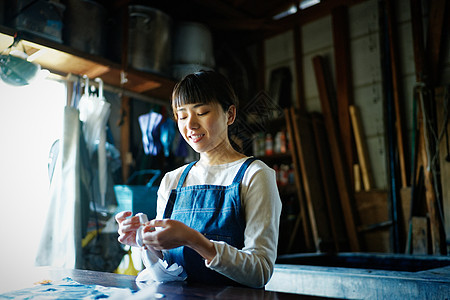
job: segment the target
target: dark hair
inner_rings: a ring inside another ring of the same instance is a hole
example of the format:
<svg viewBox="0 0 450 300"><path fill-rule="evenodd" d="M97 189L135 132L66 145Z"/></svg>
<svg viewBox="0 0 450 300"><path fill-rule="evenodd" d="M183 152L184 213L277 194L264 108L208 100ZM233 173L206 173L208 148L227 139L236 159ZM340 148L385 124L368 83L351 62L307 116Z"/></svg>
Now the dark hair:
<svg viewBox="0 0 450 300"><path fill-rule="evenodd" d="M186 104L202 103L207 104L216 103L220 104L225 113L232 104L238 107L238 99L231 85L225 76L215 71L200 71L195 73L187 75L175 85L172 95L172 108L175 113L177 107ZM176 119L176 114L174 113L175 117Z"/></svg>
<svg viewBox="0 0 450 300"><path fill-rule="evenodd" d="M182 105L200 103L207 104L218 103L222 108L224 112L227 112L230 106L234 105L237 112L238 106L238 99L230 83L224 75L214 71L205 71L201 71L187 75L175 85L172 95L172 107L175 119L177 119L176 110L177 107ZM232 125L228 127L228 136L232 135L232 132L237 131L237 114L236 119ZM229 138L231 144L236 151L242 152L241 147L231 138Z"/></svg>

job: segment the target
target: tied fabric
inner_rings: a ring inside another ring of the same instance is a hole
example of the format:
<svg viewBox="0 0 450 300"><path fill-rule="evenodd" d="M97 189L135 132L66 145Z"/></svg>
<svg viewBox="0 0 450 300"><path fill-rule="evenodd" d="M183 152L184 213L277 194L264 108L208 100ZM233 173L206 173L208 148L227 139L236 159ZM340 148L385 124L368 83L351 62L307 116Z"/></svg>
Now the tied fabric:
<svg viewBox="0 0 450 300"><path fill-rule="evenodd" d="M138 118L140 126L142 133L142 138L144 151L146 155L157 155L161 151L163 147L161 143L160 136L160 127L163 116L161 114L154 112L150 112L150 113L142 115Z"/></svg>
<svg viewBox="0 0 450 300"><path fill-rule="evenodd" d="M167 118L166 121L161 124L160 129L160 137L162 145L164 149L164 153L165 157L169 157L171 152L170 149L173 142L177 133L176 124L173 120Z"/></svg>
<svg viewBox="0 0 450 300"><path fill-rule="evenodd" d="M145 246L143 243L143 226L141 225L137 232L136 238L136 242L141 249L141 255L143 263L144 263L145 269L138 274L136 281L140 282L145 281L170 282L171 281L182 281L186 279L186 275L182 267L175 263L169 266L166 262L162 260L154 253L150 250L145 248ZM147 215L140 213L136 215L139 216L140 222L141 224L145 224L148 220Z"/></svg>

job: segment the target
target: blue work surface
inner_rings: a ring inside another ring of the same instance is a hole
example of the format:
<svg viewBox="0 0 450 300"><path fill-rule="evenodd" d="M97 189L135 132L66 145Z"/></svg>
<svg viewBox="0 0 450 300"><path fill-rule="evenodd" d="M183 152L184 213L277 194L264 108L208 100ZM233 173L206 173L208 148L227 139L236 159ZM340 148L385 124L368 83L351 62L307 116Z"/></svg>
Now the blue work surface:
<svg viewBox="0 0 450 300"><path fill-rule="evenodd" d="M112 287L106 287L98 285L89 285L81 284L68 277L67 277L59 281L46 283L37 283L32 287L0 294L0 299L96 299L109 298L113 293L123 289Z"/></svg>

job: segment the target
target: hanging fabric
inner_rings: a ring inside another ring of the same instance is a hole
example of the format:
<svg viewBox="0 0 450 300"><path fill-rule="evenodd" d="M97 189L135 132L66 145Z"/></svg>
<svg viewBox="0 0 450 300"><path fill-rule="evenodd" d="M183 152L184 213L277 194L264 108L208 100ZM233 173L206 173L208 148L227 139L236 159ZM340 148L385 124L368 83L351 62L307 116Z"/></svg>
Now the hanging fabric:
<svg viewBox="0 0 450 300"><path fill-rule="evenodd" d="M111 145L106 143L106 124L109 116L110 104L105 101L103 95L103 83L99 80L98 96L89 95L89 79L85 78L84 92L78 79L74 84L72 95L68 95L70 99L64 113L63 135L54 145L50 151L49 171L50 185L50 202L44 230L39 247L36 259L36 265L69 268L78 268L109 272L114 271L125 253L117 240L117 231L113 225L107 226L99 220L98 215L104 216L106 212L110 218L105 224L115 223L112 213L107 207L101 207L95 203L108 198L108 204L116 204L114 194L112 177L108 167L107 158L116 159L119 155L117 150Z"/></svg>
<svg viewBox="0 0 450 300"><path fill-rule="evenodd" d="M107 167L106 144L106 127L109 117L111 109L111 105L106 101L103 95L103 81L97 77L95 81L99 83L98 96L89 94L89 79L85 78L85 91L79 103L80 119L83 123L83 131L91 160L92 160L95 152L97 150L98 160L98 182L100 194L100 205L104 207L106 204L106 197L108 174Z"/></svg>
<svg viewBox="0 0 450 300"><path fill-rule="evenodd" d="M165 157L169 157L171 152L171 147L176 135L177 131L176 124L172 119L168 118L166 118L166 120L161 124L160 129L160 138L163 148Z"/></svg>
<svg viewBox="0 0 450 300"><path fill-rule="evenodd" d="M50 266L66 268L79 268L82 262L81 251L81 240L82 236L81 229L81 221L80 212L81 208L80 197L80 187L79 183L80 171L79 159L80 151L79 147L80 137L79 113L77 109L73 107L65 107L64 113L63 134L60 141L60 151L57 157L55 166L50 186L50 202L46 220L44 230L37 253L36 264L40 266Z"/></svg>
<svg viewBox="0 0 450 300"><path fill-rule="evenodd" d="M145 155L151 155L155 156L159 154L163 147L161 143L160 136L160 127L163 116L156 112L152 111L148 113L140 116L139 115L138 119L140 127L142 134L142 139L144 151Z"/></svg>

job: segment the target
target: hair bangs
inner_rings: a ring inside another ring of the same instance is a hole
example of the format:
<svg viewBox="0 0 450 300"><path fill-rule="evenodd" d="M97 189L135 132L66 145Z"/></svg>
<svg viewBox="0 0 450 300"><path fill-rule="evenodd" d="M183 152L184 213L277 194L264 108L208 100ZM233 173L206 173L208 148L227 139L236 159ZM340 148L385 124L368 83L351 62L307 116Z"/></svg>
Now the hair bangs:
<svg viewBox="0 0 450 300"><path fill-rule="evenodd" d="M205 86L201 80L200 80L192 74L187 76L175 86L172 96L172 107L175 109L180 106L188 104L193 104L198 103L209 104L215 101L215 95L211 87Z"/></svg>

